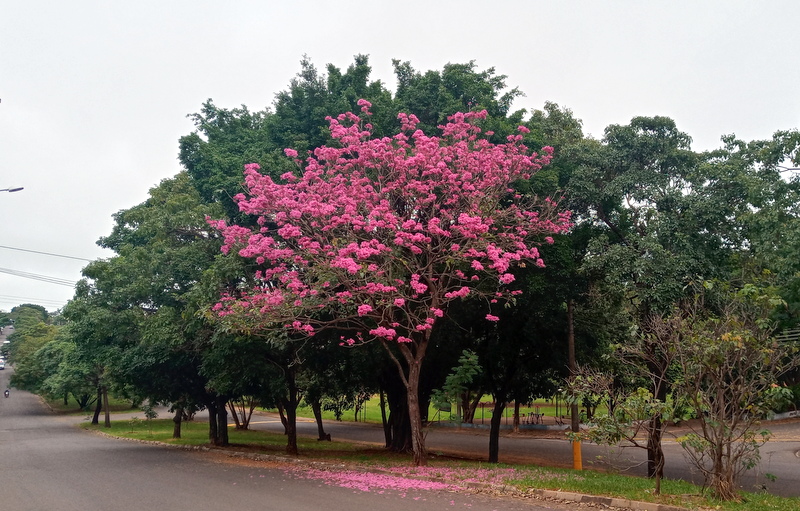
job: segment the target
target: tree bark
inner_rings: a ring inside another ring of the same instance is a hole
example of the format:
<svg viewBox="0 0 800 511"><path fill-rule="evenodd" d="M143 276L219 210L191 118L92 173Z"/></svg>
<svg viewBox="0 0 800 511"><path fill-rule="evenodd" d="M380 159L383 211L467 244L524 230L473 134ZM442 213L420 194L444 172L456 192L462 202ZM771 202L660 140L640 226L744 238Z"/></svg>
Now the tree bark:
<svg viewBox="0 0 800 511"><path fill-rule="evenodd" d="M183 409L180 407L176 407L173 419L173 432L172 439L180 439L181 437L182 422L183 414Z"/></svg>
<svg viewBox="0 0 800 511"><path fill-rule="evenodd" d="M380 400L380 408L381 412L382 424L384 432L385 442L385 447L388 448L391 446L391 441L392 437L391 433L391 429L388 424L386 410L386 404L385 395L382 387L379 394Z"/></svg>
<svg viewBox="0 0 800 511"><path fill-rule="evenodd" d="M278 399L276 404L281 422L284 428L284 434L288 435L288 421L286 417L285 407L284 404L284 400Z"/></svg>
<svg viewBox="0 0 800 511"><path fill-rule="evenodd" d="M102 391L101 386L98 385L97 390L97 394L94 413L92 419L91 424L95 425L99 425L99 417L102 410Z"/></svg>
<svg viewBox="0 0 800 511"><path fill-rule="evenodd" d="M110 414L108 396L108 391L107 387L103 384L102 389L103 404L104 412L104 428L111 428Z"/></svg>
<svg viewBox="0 0 800 511"><path fill-rule="evenodd" d="M489 445L489 463L498 463L499 459L499 443L500 429L502 420L502 416L506 403L501 399L496 399L493 408L492 416L490 424Z"/></svg>
<svg viewBox="0 0 800 511"><path fill-rule="evenodd" d="M324 429L321 404L319 399L314 399L311 404L312 409L315 419L317 425L318 435L318 441L331 441L331 437L325 433Z"/></svg>
<svg viewBox="0 0 800 511"><path fill-rule="evenodd" d="M386 399L389 409L388 419L386 423L385 437L388 441L386 447L393 452L412 452L411 433L407 402L407 390L403 380L403 375L396 370L392 371L389 367L382 375L382 384L385 391ZM397 363L397 358L392 360Z"/></svg>
<svg viewBox="0 0 800 511"><path fill-rule="evenodd" d="M283 404L286 414L286 421L285 426L287 437L287 445L286 450L287 454L294 455L298 455L297 436L297 407L299 403L299 390L297 386L295 372L290 366L284 369L284 377L286 381L288 389L288 395Z"/></svg>
<svg viewBox="0 0 800 511"><path fill-rule="evenodd" d="M209 430L209 443L213 445L218 445L219 438L218 437L218 429L217 412L216 405L213 399L209 399L208 403L206 405L206 409L208 410Z"/></svg>
<svg viewBox="0 0 800 511"><path fill-rule="evenodd" d="M216 398L217 402L216 406L217 412L217 428L218 442L216 445L225 447L229 445L228 425L228 415L226 406L227 398L223 396L219 395Z"/></svg>
<svg viewBox="0 0 800 511"><path fill-rule="evenodd" d="M407 397L411 435L412 447L414 462L415 466L423 466L427 465L427 455L422 424L422 416L420 408L419 393L420 360L414 360L409 369L409 373L407 389Z"/></svg>

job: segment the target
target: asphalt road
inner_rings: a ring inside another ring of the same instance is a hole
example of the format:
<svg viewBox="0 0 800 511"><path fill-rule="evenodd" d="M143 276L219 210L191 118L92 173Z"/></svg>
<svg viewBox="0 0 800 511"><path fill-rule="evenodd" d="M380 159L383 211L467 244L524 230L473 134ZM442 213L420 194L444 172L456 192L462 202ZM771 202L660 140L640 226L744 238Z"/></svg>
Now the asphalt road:
<svg viewBox="0 0 800 511"><path fill-rule="evenodd" d="M378 509L382 511L433 510L467 508L475 511L571 509L567 506L526 500L499 499L459 492L373 486L367 491L350 486L330 484L330 480L307 478L289 468L273 468L255 463L245 466L220 461L219 457L206 453L190 452L108 438L75 428L75 418L54 416L45 410L35 395L11 389L11 396L7 399L0 397L0 509L18 511L86 511L101 510L130 511L146 509L193 510L248 509L292 511L351 511L355 509ZM4 391L11 370L0 371L0 386Z"/></svg>
<svg viewBox="0 0 800 511"><path fill-rule="evenodd" d="M773 439L761 448L762 461L757 467L744 473L740 479L741 488L748 491L766 491L781 496L800 496L800 418L764 424L773 434ZM543 438L531 435L500 435L500 462L541 464L549 466L572 467L572 445L558 433L551 435L561 438ZM488 430L463 430L441 427L431 427L425 439L429 451L460 455L471 458L488 459ZM646 475L646 451L639 448L613 448L584 442L582 446L583 462L585 467L595 466L641 476ZM378 426L360 423L338 422L325 422L325 430L336 440L358 441L384 446L383 430ZM689 480L699 484L703 482L702 476L689 464L680 445L668 437L664 443L666 461L665 478ZM282 427L277 417L271 414L264 414L253 418L252 429L263 429L282 432ZM300 419L297 432L316 438L317 434L315 422L305 419ZM764 474L772 474L777 478L773 481Z"/></svg>

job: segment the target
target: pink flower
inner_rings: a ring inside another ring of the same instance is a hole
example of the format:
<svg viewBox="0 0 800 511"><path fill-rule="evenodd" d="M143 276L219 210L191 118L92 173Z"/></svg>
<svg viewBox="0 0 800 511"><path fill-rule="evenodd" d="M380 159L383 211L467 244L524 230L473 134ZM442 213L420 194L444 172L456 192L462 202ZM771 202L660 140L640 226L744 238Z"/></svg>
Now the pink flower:
<svg viewBox="0 0 800 511"><path fill-rule="evenodd" d="M514 275L509 273L504 273L506 274L502 274L499 278L499 281L503 284L509 284L514 281L515 281L515 279Z"/></svg>
<svg viewBox="0 0 800 511"><path fill-rule="evenodd" d="M488 313L485 317L486 320L495 322L499 321L500 318L497 316L489 314Z"/></svg>
<svg viewBox="0 0 800 511"><path fill-rule="evenodd" d="M298 154L296 150L290 148L286 148L285 147L284 152L286 156L294 158L298 156Z"/></svg>
<svg viewBox="0 0 800 511"><path fill-rule="evenodd" d="M399 307L403 307L405 304L405 299L401 298L396 298L393 302L395 306Z"/></svg>
<svg viewBox="0 0 800 511"><path fill-rule="evenodd" d="M357 312L359 316L363 316L373 311L373 309L371 305L367 304L363 304L358 307Z"/></svg>

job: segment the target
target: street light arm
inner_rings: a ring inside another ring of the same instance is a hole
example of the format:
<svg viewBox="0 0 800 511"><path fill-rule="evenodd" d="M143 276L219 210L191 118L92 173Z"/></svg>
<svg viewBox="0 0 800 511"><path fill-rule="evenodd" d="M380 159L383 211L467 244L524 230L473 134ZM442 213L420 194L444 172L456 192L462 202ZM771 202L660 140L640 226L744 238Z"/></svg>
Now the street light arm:
<svg viewBox="0 0 800 511"><path fill-rule="evenodd" d="M12 188L0 189L0 192L10 192L8 193L20 191L24 189L24 187L14 187L16 188Z"/></svg>

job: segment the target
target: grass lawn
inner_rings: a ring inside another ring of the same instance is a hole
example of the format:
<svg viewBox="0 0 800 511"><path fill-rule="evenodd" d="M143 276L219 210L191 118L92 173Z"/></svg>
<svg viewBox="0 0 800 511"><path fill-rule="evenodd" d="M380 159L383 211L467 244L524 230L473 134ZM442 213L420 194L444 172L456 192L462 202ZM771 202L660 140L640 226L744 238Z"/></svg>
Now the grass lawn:
<svg viewBox="0 0 800 511"><path fill-rule="evenodd" d="M69 415L80 415L93 414L95 406L94 401L90 406L88 410L82 409L72 395L70 395L65 405L63 399L51 400L45 400L46 405L57 413ZM109 408L112 413L127 412L137 411L138 409L131 406L130 400L125 400L116 398L109 396Z"/></svg>
<svg viewBox="0 0 800 511"><path fill-rule="evenodd" d="M568 424L569 407L563 403L556 403L550 400L541 399L535 401L529 406L521 406L520 411L521 417L526 417L530 413L541 413L552 423L552 418L556 416L564 416ZM374 397L365 403L359 413L358 421L380 424L382 420L378 397ZM492 416L492 403L484 401L476 411L474 423L488 425ZM452 412L440 411L431 405L428 417L433 421L443 421L456 420L454 406ZM297 412L299 417L313 418L313 412L310 406L299 406ZM507 407L504 411L503 423L511 423L513 419L513 407ZM344 410L342 421L356 421L354 409ZM323 411L323 420L330 421L335 420L335 414L331 411ZM275 412L278 410L269 410Z"/></svg>
<svg viewBox="0 0 800 511"><path fill-rule="evenodd" d="M744 511L797 511L800 507L800 498L782 498L764 494L743 494L743 501L736 503L718 502L702 496L700 487L685 482L666 480L662 482L662 496L652 495L653 483L648 479L588 470L580 471L524 465L497 465L484 462L458 460L444 456L433 456L428 467L413 467L410 456L344 442L318 442L315 438L298 437L300 460L328 461L336 464L335 472L368 474L378 469L390 472L393 477L404 479L430 478L450 485L463 487L470 483L486 483L512 487L521 493L537 489L566 491L675 505L697 510ZM153 420L133 419L112 422L112 428L82 424L83 428L122 437L180 445L208 445L208 425L204 422L188 422L183 424L181 440L171 439L173 424L170 419L157 419ZM227 450L255 452L281 456L285 453L286 439L285 435L259 431L240 431L232 428L229 432L231 446ZM348 470L342 471L341 463L347 464ZM319 468L309 469L313 472L319 472Z"/></svg>

